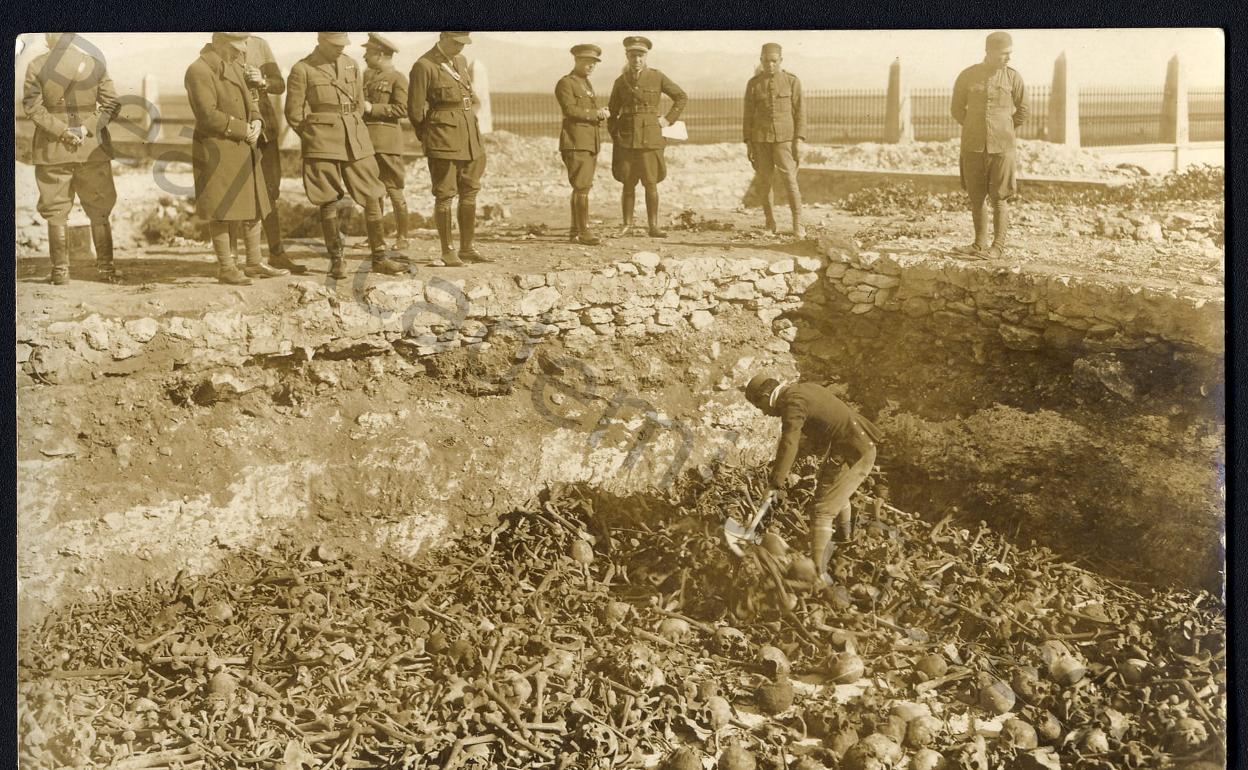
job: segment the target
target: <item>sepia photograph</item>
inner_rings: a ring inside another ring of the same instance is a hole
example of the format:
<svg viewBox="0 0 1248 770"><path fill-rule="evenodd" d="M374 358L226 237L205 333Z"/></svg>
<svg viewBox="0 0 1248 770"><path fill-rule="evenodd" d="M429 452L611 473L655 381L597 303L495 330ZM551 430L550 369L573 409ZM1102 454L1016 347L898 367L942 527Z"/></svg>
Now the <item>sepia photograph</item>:
<svg viewBox="0 0 1248 770"><path fill-rule="evenodd" d="M338 768L607 770L1218 770L1241 748L1228 724L1226 318L1226 32L1192 28L530 31L32 32L14 37L16 756L22 770L329 770Z"/></svg>

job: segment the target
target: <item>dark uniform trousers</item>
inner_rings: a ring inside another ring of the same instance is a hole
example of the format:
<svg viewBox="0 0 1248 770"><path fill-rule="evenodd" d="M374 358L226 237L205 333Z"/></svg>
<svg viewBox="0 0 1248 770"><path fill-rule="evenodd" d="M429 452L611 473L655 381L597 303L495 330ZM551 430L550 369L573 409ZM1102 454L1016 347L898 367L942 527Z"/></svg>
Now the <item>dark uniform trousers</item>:
<svg viewBox="0 0 1248 770"><path fill-rule="evenodd" d="M37 210L50 225L65 226L76 196L92 223L106 223L116 202L116 193L112 175L110 157L102 143L102 128L117 108L116 91L103 63L73 46L58 46L30 62L25 74L22 104L25 113L35 126L32 155L39 196ZM74 148L63 144L59 139L67 127L83 129L83 143Z"/></svg>
<svg viewBox="0 0 1248 770"><path fill-rule="evenodd" d="M486 165L486 158L481 141L475 109L479 101L471 86L471 78L465 58L460 54L448 59L436 45L420 57L413 66L409 79L408 113L425 150L435 199L439 205L449 206L451 200L458 194L461 206L474 206Z"/></svg>
<svg viewBox="0 0 1248 770"><path fill-rule="evenodd" d="M805 138L805 117L801 86L798 78L787 71L779 71L773 76L761 72L748 82L744 102L743 127L744 140L753 148L754 159L753 163L767 216L771 219L771 193L775 172L780 172L787 193L790 207L797 211L801 203L797 177L798 162L793 150L793 140Z"/></svg>

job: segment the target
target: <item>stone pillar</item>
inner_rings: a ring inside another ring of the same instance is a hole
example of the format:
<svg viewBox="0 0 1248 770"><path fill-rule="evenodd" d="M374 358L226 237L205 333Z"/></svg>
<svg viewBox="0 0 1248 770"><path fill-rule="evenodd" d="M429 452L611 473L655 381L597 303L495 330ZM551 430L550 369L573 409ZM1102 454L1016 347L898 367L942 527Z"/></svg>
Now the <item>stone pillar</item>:
<svg viewBox="0 0 1248 770"><path fill-rule="evenodd" d="M910 95L904 84L899 57L890 65L883 142L888 143L908 143L914 140L911 112Z"/></svg>
<svg viewBox="0 0 1248 770"><path fill-rule="evenodd" d="M477 112L478 123L481 133L486 134L493 132L491 103L489 85L488 72L483 62L479 59L474 59L470 65L473 89L479 98L480 102Z"/></svg>
<svg viewBox="0 0 1248 770"><path fill-rule="evenodd" d="M1079 87L1077 81L1070 72L1066 53L1062 52L1055 62L1049 100L1046 130L1048 141L1075 147L1080 147L1079 106Z"/></svg>
<svg viewBox="0 0 1248 770"><path fill-rule="evenodd" d="M1182 72L1179 58L1177 54L1169 60L1163 98L1161 128L1161 141L1165 143L1186 144L1189 140L1188 102L1186 81Z"/></svg>

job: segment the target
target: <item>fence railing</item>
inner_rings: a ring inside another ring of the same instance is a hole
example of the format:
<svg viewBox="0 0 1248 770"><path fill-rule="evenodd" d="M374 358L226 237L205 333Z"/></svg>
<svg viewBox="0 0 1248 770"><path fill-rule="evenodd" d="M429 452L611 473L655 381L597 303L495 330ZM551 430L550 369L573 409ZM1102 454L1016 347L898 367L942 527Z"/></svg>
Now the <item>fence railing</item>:
<svg viewBox="0 0 1248 770"><path fill-rule="evenodd" d="M1223 141L1225 132L1225 99L1224 88L1193 88L1188 91L1189 128L1191 141Z"/></svg>

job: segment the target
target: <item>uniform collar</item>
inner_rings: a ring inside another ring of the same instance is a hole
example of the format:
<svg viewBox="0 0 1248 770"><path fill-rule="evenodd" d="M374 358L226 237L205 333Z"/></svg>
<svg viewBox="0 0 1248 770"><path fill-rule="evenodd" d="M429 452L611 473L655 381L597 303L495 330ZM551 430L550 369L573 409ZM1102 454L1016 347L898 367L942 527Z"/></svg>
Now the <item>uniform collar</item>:
<svg viewBox="0 0 1248 770"><path fill-rule="evenodd" d="M787 383L781 381L769 395L768 404L770 408L774 408L781 392L783 390L787 387Z"/></svg>

